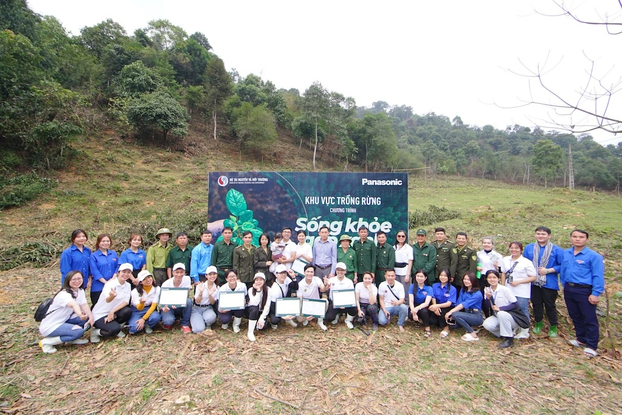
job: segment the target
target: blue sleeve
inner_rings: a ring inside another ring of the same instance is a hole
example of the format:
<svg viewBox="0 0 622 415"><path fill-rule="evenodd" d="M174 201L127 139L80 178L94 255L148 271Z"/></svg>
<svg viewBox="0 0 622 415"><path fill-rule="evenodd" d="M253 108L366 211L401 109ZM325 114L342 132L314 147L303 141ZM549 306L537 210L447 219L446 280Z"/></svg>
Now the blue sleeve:
<svg viewBox="0 0 622 415"><path fill-rule="evenodd" d="M546 265L550 264L549 268L551 268L555 269L555 273L559 274L561 271L561 265L563 257L563 250L559 247L555 245L551 256L549 260L549 264Z"/></svg>
<svg viewBox="0 0 622 415"><path fill-rule="evenodd" d="M199 257L198 252L194 252L200 248L200 245L197 245L192 251L191 258L190 273L190 277L192 278L195 283L199 281L198 270L199 269L198 258Z"/></svg>
<svg viewBox="0 0 622 415"><path fill-rule="evenodd" d="M414 290L415 284L411 284L409 287L408 292L408 294L414 295Z"/></svg>
<svg viewBox="0 0 622 415"><path fill-rule="evenodd" d="M454 286L450 285L450 292L449 290L450 295L448 299L450 301L452 305L456 304L457 295L457 291Z"/></svg>
<svg viewBox="0 0 622 415"><path fill-rule="evenodd" d="M61 253L60 262L61 282L61 286L64 282L65 277L71 270L71 248L67 248Z"/></svg>
<svg viewBox="0 0 622 415"><path fill-rule="evenodd" d="M601 255L594 252L593 257L591 261L592 283L592 295L599 296L604 290L604 265L603 258Z"/></svg>
<svg viewBox="0 0 622 415"><path fill-rule="evenodd" d="M115 273L118 273L119 266L124 263L128 262L127 258L125 257L127 256L126 254L127 250L126 250L122 252L119 258L119 260L116 268Z"/></svg>
<svg viewBox="0 0 622 415"><path fill-rule="evenodd" d="M97 266L97 262L95 253L94 253L90 256L89 260L90 268L91 275L92 275L94 280L98 280L103 277L100 271Z"/></svg>
<svg viewBox="0 0 622 415"><path fill-rule="evenodd" d="M528 244L525 248L522 256L531 261L533 261L533 256L534 244Z"/></svg>
<svg viewBox="0 0 622 415"><path fill-rule="evenodd" d="M468 295L461 296L461 300L459 302L465 310L468 309L480 309L482 304L483 296L480 290L475 292Z"/></svg>
<svg viewBox="0 0 622 415"><path fill-rule="evenodd" d="M568 261L572 260L571 256L573 255L567 250L566 250L562 252L562 260L560 268L560 279L562 286L565 284L566 276L567 278L568 266Z"/></svg>

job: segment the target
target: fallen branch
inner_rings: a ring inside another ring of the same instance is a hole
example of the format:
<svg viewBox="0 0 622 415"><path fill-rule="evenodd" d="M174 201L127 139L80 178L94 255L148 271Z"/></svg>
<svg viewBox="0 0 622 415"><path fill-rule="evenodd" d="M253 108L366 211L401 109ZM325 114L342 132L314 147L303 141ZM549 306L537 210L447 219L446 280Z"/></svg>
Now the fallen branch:
<svg viewBox="0 0 622 415"><path fill-rule="evenodd" d="M273 400L278 402L292 407L298 410L300 410L302 409L298 406L286 401L280 399L269 395L261 391L256 388L254 388L254 391L265 397Z"/></svg>

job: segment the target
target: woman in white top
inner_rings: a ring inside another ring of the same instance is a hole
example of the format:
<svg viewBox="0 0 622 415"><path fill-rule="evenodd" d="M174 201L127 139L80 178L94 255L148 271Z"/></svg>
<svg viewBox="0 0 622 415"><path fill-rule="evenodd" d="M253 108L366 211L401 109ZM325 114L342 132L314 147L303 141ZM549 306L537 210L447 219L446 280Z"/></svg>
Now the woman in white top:
<svg viewBox="0 0 622 415"><path fill-rule="evenodd" d="M409 288L411 284L410 278L414 256L413 255L413 247L408 243L406 231L402 230L398 230L396 237L396 242L394 246L395 252L395 266L396 280L402 284L406 292L409 292Z"/></svg>
<svg viewBox="0 0 622 415"><path fill-rule="evenodd" d="M311 263L313 258L312 255L312 248L306 241L306 233L300 229L297 234L298 243L296 246L295 258L303 260L307 262Z"/></svg>
<svg viewBox="0 0 622 415"><path fill-rule="evenodd" d="M527 317L529 317L529 304L531 293L531 282L536 280L537 273L532 261L529 260L522 256L523 246L521 242L511 242L509 246L510 256L504 257L501 266L501 284L509 288L512 293L516 296L519 306ZM521 328L515 338L529 338L529 332L528 328Z"/></svg>
<svg viewBox="0 0 622 415"><path fill-rule="evenodd" d="M82 287L84 279L82 274L78 271L73 270L67 273L63 282L62 289L55 295L46 315L41 322L39 328L40 334L45 337L38 343L44 353L53 353L57 351L54 346L62 343L81 344L85 344L89 341L85 339L81 339L85 331L84 327L86 323L88 327L94 324L93 316L87 303L84 291Z"/></svg>
<svg viewBox="0 0 622 415"><path fill-rule="evenodd" d="M254 330L256 328L260 330L264 328L266 318L270 310L270 294L269 289L266 283L266 278L264 274L259 272L254 275L253 285L248 290L248 303L245 311L248 319L249 319L247 336L250 341L255 341Z"/></svg>
<svg viewBox="0 0 622 415"><path fill-rule="evenodd" d="M321 292L325 292L327 289L320 278L315 276L315 267L311 264L307 264L304 269L304 277L298 284L297 297L303 299L320 299ZM313 320L314 317L308 316L310 317L298 317L298 321L302 321L303 326L307 326L309 321ZM327 329L323 322L325 318L318 318L318 325L322 330L326 331Z"/></svg>
<svg viewBox="0 0 622 415"><path fill-rule="evenodd" d="M196 286L190 321L192 332L196 334L205 332L205 334L212 335L211 326L216 322L217 316L214 305L218 299L219 288L216 282L217 276L217 268L214 266L208 266L205 273L206 281L201 283Z"/></svg>
<svg viewBox="0 0 622 415"><path fill-rule="evenodd" d="M132 314L128 323L130 334L135 334L143 330L148 334L152 333L153 329L161 320L161 316L156 309L157 308L160 290L152 274L147 270L141 270L137 276L137 286L131 291L131 304Z"/></svg>
<svg viewBox="0 0 622 415"><path fill-rule="evenodd" d="M240 330L240 325L246 309L234 310L224 310L218 307L217 309L219 318L221 323L221 327L223 330L227 330L232 319L233 319L233 331L237 334ZM226 283L221 286L219 290L219 297L226 292L240 292L247 293L247 289L245 284L238 280L236 272L233 270L228 270L225 275Z"/></svg>
<svg viewBox="0 0 622 415"><path fill-rule="evenodd" d="M285 265L279 264L275 270L275 280L270 289L270 298L271 302L270 306L269 317L272 329L277 329L282 318L284 320L293 327L297 327L297 324L294 320L295 316L288 316L282 317L276 316L276 301L281 298L290 297L290 293L298 289L298 283L296 280L296 275L293 270L287 269Z"/></svg>
<svg viewBox="0 0 622 415"><path fill-rule="evenodd" d="M359 317L358 321L360 325L365 325L367 317L371 318L373 325L373 330L377 330L378 326L378 313L379 311L377 301L377 296L378 292L377 288L373 282L374 280L370 272L365 272L363 275L362 282L357 283L355 290L355 296L357 305L358 317Z"/></svg>
<svg viewBox="0 0 622 415"><path fill-rule="evenodd" d="M324 283L330 291L329 304L325 318L333 324L337 324L339 319L338 318L338 313L346 313L347 315L345 322L346 326L350 329L354 329L353 322L354 318L357 314L357 310L356 306L334 308L333 299L333 294L335 290L354 290L354 285L352 281L346 277L347 266L341 262L336 263L336 276L332 277L333 278L324 277Z"/></svg>
<svg viewBox="0 0 622 415"><path fill-rule="evenodd" d="M131 284L126 282L132 275L133 266L130 263L120 264L118 272L116 277L108 281L104 286L98 301L92 310L94 322L94 326L91 330L91 342L96 343L100 341L100 336L109 337L125 337L125 335L121 330L122 324L128 322L131 316L132 311L129 305L131 293Z"/></svg>
<svg viewBox="0 0 622 415"><path fill-rule="evenodd" d="M499 284L499 273L494 270L489 270L486 275L490 287L486 287L484 294L485 299L489 300L492 304L493 315L485 319L483 323L484 328L496 336L505 339L497 346L500 348L505 348L513 346L513 331L520 327L508 311L518 308L517 300L513 293L506 287Z"/></svg>
<svg viewBox="0 0 622 415"><path fill-rule="evenodd" d="M489 286L485 277L487 271L492 270L499 271L504 257L494 249L494 242L492 237L485 237L481 239L482 245L482 249L477 254L477 268L480 278L480 289L483 295L485 287ZM491 311L489 307L485 305L481 305L486 318L491 315Z"/></svg>

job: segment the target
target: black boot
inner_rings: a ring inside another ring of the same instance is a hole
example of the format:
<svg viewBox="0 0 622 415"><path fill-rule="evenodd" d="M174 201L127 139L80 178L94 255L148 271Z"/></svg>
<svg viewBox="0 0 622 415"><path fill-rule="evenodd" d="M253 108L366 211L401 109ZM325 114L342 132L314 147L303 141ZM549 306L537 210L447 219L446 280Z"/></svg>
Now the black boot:
<svg viewBox="0 0 622 415"><path fill-rule="evenodd" d="M505 348L512 347L513 345L513 338L511 337L505 337L503 342L502 342L497 346L500 348Z"/></svg>

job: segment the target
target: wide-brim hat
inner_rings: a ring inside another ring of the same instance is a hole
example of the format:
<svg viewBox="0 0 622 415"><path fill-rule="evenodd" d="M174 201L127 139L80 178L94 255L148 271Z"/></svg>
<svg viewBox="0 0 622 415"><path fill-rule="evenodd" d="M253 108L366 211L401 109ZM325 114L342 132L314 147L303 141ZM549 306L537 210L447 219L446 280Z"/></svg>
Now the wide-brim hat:
<svg viewBox="0 0 622 415"><path fill-rule="evenodd" d="M159 235L164 234L169 234L172 238L172 232L167 228L161 228L157 231L156 235L156 239Z"/></svg>
<svg viewBox="0 0 622 415"><path fill-rule="evenodd" d="M341 235L339 239L339 242L346 240L350 242L352 241L351 237L349 235L345 234L343 235Z"/></svg>

